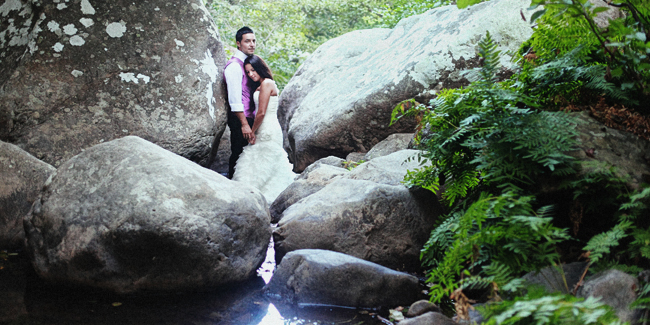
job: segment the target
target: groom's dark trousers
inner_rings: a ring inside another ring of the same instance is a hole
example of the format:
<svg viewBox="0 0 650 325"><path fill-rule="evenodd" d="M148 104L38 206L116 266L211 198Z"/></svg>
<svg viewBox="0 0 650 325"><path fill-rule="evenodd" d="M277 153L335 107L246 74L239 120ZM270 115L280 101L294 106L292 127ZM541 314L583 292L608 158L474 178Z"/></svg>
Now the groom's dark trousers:
<svg viewBox="0 0 650 325"><path fill-rule="evenodd" d="M229 161L229 167L228 178L232 179L234 172L236 163L245 146L248 145L248 141L244 138L241 129L242 126L240 121L236 114L229 112L227 123L230 129L231 135L231 155ZM251 128L253 126L254 120L253 118L246 118L249 125Z"/></svg>

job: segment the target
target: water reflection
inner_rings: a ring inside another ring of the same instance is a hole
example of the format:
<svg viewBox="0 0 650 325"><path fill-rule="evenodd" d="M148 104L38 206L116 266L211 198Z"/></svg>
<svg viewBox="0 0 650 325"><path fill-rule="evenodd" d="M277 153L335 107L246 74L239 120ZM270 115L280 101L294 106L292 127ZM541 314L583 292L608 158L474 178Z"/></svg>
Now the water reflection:
<svg viewBox="0 0 650 325"><path fill-rule="evenodd" d="M214 324L235 325L277 325L334 324L383 324L377 320L354 309L343 310L328 308L302 308L269 300L263 293L262 289L272 276L275 266L273 246L271 242L268 249L266 260L258 271L259 277L249 281L221 289L217 292L197 292L170 294L124 295L51 285L39 279L34 272L22 253L4 260L0 259L0 324L31 325L83 324L96 325L163 324L202 325Z"/></svg>
<svg viewBox="0 0 650 325"><path fill-rule="evenodd" d="M268 308L267 313L263 319L258 323L261 325L284 325L285 323L280 313L277 309L273 304L269 304Z"/></svg>

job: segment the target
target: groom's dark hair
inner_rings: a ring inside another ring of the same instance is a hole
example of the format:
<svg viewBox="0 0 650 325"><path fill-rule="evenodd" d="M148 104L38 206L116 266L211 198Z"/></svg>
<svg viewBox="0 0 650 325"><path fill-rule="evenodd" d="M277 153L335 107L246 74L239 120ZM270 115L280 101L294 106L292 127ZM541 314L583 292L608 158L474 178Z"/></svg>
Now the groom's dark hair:
<svg viewBox="0 0 650 325"><path fill-rule="evenodd" d="M236 32L236 42L241 42L243 35L250 33L254 33L252 29L246 26L245 26L241 28Z"/></svg>

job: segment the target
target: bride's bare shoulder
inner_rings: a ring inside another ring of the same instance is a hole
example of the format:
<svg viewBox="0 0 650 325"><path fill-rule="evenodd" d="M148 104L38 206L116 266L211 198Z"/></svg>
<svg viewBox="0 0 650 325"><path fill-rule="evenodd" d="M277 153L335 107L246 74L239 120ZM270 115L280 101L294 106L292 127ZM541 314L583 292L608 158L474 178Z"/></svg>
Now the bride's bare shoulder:
<svg viewBox="0 0 650 325"><path fill-rule="evenodd" d="M272 79L268 78L263 80L260 86L260 89L267 89L271 90L271 95L274 96L278 94L278 90L275 81Z"/></svg>

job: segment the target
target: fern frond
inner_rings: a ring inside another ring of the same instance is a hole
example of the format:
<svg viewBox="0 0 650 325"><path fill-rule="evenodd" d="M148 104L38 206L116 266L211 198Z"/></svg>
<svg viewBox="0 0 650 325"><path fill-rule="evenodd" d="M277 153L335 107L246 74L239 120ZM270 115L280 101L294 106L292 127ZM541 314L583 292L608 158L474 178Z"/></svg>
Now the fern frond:
<svg viewBox="0 0 650 325"><path fill-rule="evenodd" d="M589 257L592 264L597 262L610 252L611 248L619 245L620 240L628 236L625 232L634 225L629 221L625 221L618 224L608 231L597 235L591 238L583 250L590 252Z"/></svg>

